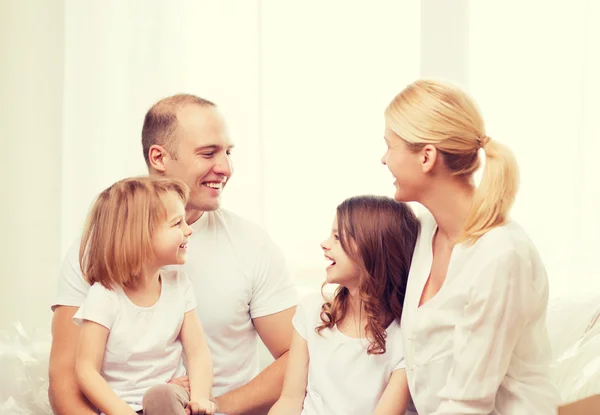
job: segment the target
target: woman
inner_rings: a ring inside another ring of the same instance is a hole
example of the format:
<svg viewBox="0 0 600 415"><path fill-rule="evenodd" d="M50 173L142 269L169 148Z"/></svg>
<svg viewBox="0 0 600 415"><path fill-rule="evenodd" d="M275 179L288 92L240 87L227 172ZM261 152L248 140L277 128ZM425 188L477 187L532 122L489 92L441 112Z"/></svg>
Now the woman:
<svg viewBox="0 0 600 415"><path fill-rule="evenodd" d="M394 98L385 111L385 138L388 148L382 160L395 178L395 200L420 202L430 212L423 216L409 276L402 321L403 342L409 387L419 414L503 414L518 415L555 414L559 396L549 380L550 346L545 324L548 289L547 276L537 251L521 227L507 218L518 188L518 167L510 149L487 137L482 118L474 102L461 90L451 85L433 81L420 80L410 85ZM478 152L485 152L485 167L480 185L475 188L472 175L480 166Z"/></svg>

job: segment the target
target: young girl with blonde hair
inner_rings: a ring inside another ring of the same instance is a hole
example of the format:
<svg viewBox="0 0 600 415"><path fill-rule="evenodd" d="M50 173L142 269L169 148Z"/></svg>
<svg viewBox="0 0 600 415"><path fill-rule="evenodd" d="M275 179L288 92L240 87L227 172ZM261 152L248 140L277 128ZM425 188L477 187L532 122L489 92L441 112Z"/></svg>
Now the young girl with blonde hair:
<svg viewBox="0 0 600 415"><path fill-rule="evenodd" d="M187 186L179 180L155 177L123 179L101 193L95 202L88 217L80 248L80 262L83 273L91 287L84 303L73 319L81 328L76 365L76 375L82 391L90 402L105 414L140 414L153 415L176 414L214 414L215 406L210 400L213 374L211 357L196 310L196 303L191 283L186 275L177 271L164 271L163 266L185 263L187 240L192 231L185 221L185 206L189 193ZM190 390L166 382L186 373L181 356L185 351Z"/></svg>
<svg viewBox="0 0 600 415"><path fill-rule="evenodd" d="M464 92L451 84L427 80L419 80L408 86L392 100L385 112L385 138L388 148L382 160L395 178L395 200L420 202L429 211L420 218L421 227L411 266L402 321L402 330L408 382L414 403L420 414L509 414L546 415L555 413L559 397L549 378L551 351L545 324L549 280L537 251L523 229L508 217L518 186L518 168L514 156L506 146L487 135L482 117L472 99ZM486 156L480 186L474 186L473 174L480 166L480 153Z"/></svg>
<svg viewBox="0 0 600 415"><path fill-rule="evenodd" d="M390 198L374 196L361 196L348 199L338 206L330 236L321 246L328 261L326 284L340 284L332 297L319 294L306 297L298 306L293 322L295 328L281 397L271 410L268 415L361 415L365 414L388 415L404 414L409 399L401 341L400 324L407 276L418 230L417 218L409 207Z"/></svg>

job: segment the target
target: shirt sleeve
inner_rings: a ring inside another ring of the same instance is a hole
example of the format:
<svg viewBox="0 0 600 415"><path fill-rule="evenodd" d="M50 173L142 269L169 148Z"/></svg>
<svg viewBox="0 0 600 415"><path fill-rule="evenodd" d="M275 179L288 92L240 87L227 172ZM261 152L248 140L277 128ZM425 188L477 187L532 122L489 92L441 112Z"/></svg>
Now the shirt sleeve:
<svg viewBox="0 0 600 415"><path fill-rule="evenodd" d="M58 279L57 290L50 308L53 312L59 306L71 306L80 307L85 300L90 286L84 278L79 263L79 255L80 237L73 242L63 261Z"/></svg>
<svg viewBox="0 0 600 415"><path fill-rule="evenodd" d="M392 334L394 336L389 336L386 341L394 350L394 367L392 372L397 370L406 369L406 364L404 356L403 346L402 339L402 333L400 327L397 327ZM393 340L393 343L390 342Z"/></svg>
<svg viewBox="0 0 600 415"><path fill-rule="evenodd" d="M97 282L90 289L82 305L76 313L73 318L74 323L78 325L82 324L84 320L92 321L105 327L110 330L115 322L118 311L118 298L116 292L107 289Z"/></svg>
<svg viewBox="0 0 600 415"><path fill-rule="evenodd" d="M307 317L305 312L305 308L302 302L297 305L295 313L292 319L292 323L294 328L303 339L307 340L307 331L306 327L307 321Z"/></svg>
<svg viewBox="0 0 600 415"><path fill-rule="evenodd" d="M461 319L456 326L454 334L454 354L453 363L444 387L438 394L441 402L434 414L438 415L461 414L490 414L495 406L495 398L500 385L507 373L513 352L530 315L533 304L539 304L539 295L534 289L532 263L515 252L509 252L496 258L482 268L469 292L469 302L465 308Z"/></svg>
<svg viewBox="0 0 600 415"><path fill-rule="evenodd" d="M297 305L297 293L287 266L283 253L270 238L267 237L261 249L258 250L258 257L253 271L253 280L252 295L250 303L250 312L251 318L255 318L277 313Z"/></svg>
<svg viewBox="0 0 600 415"><path fill-rule="evenodd" d="M178 277L180 280L180 286L182 290L184 298L184 312L188 312L193 310L197 308L197 305L195 296L193 286L189 277L186 272L179 272Z"/></svg>

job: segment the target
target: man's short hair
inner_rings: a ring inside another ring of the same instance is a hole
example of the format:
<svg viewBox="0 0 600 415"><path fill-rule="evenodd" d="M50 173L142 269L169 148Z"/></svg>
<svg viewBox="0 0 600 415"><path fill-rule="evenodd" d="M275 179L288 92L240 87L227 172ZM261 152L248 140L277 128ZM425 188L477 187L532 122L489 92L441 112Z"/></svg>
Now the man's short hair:
<svg viewBox="0 0 600 415"><path fill-rule="evenodd" d="M166 149L171 157L177 158L176 147L177 111L181 108L187 105L198 105L204 107L216 107L216 104L210 101L191 94L178 94L163 99L154 104L146 114L144 121L142 132L142 143L145 161L148 167L150 167L149 156L149 150L152 145L159 145Z"/></svg>

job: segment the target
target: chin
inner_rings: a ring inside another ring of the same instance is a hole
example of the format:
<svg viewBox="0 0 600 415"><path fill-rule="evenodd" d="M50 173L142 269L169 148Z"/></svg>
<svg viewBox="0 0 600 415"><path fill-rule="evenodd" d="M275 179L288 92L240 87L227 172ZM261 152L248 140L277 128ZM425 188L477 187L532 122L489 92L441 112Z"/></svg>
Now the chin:
<svg viewBox="0 0 600 415"><path fill-rule="evenodd" d="M212 199L208 201L205 199L196 204L199 207L198 210L203 211L213 211L218 210L221 206L221 202L220 198L216 199Z"/></svg>
<svg viewBox="0 0 600 415"><path fill-rule="evenodd" d="M345 280L344 278L336 277L335 275L333 276L326 275L326 282L329 284L343 284L344 280Z"/></svg>
<svg viewBox="0 0 600 415"><path fill-rule="evenodd" d="M396 190L394 197L394 200L398 202L409 202L414 201L414 198L408 197L410 196L406 194L399 190Z"/></svg>

